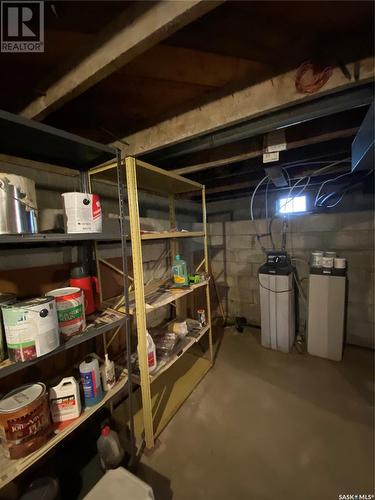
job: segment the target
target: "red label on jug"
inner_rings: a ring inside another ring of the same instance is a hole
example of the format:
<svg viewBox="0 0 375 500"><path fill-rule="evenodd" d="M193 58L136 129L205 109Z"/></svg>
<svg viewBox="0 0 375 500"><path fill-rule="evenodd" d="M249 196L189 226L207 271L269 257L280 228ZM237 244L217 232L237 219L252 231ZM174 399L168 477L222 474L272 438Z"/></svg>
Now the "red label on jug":
<svg viewBox="0 0 375 500"><path fill-rule="evenodd" d="M92 216L94 220L100 217L101 215L101 207L100 198L97 194L93 194L92 197Z"/></svg>

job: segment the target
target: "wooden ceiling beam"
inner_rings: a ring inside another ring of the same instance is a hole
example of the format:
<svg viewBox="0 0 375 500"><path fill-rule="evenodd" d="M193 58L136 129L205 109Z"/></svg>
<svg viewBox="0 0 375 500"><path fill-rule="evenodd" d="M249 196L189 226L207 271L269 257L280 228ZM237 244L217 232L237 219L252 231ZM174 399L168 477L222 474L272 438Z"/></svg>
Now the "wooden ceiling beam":
<svg viewBox="0 0 375 500"><path fill-rule="evenodd" d="M248 141L248 150L226 158L219 159L209 162L194 165L178 169L173 170L173 172L182 175L187 175L196 172L240 162L262 156L264 151L261 138L253 138ZM317 135L289 141L287 143L287 149L289 150L330 141L340 138L351 137L355 135L359 127L348 128L348 129L322 133Z"/></svg>
<svg viewBox="0 0 375 500"><path fill-rule="evenodd" d="M218 6L223 1L187 0L174 1L170 0L163 0L156 2L136 2L127 9L112 23L101 32L96 39L95 48L83 59L47 89L44 95L34 100L22 110L21 114L26 117L41 120L68 101L82 93L136 57L194 20Z"/></svg>
<svg viewBox="0 0 375 500"><path fill-rule="evenodd" d="M372 58L367 58L354 63L348 64L347 67L351 74L355 75L355 68L359 65L360 71L358 81L348 81L339 68L334 68L331 77L323 87L312 95L307 96L298 92L295 87L296 69L254 85L247 86L235 91L230 92L226 89L225 95L221 94L215 99L210 98L196 107L150 127L127 136L113 144L123 150L125 154L138 156L144 154L206 134L211 133L221 128L229 127L242 121L265 115L274 111L328 94L349 88L353 86L373 81L374 77L374 63ZM124 143L130 145L124 148Z"/></svg>

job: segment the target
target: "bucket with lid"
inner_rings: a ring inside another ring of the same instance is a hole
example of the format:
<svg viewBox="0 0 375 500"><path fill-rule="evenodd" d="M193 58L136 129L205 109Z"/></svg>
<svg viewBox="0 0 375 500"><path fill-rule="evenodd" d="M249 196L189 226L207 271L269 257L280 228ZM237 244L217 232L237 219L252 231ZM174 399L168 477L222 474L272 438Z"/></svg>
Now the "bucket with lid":
<svg viewBox="0 0 375 500"><path fill-rule="evenodd" d="M311 255L310 261L311 267L316 268L321 268L322 266L322 261L324 253L323 251L313 251Z"/></svg>
<svg viewBox="0 0 375 500"><path fill-rule="evenodd" d="M4 398L0 400L0 435L1 443L4 453L8 458L15 459L24 457L36 450L46 443L49 438L52 429L46 387L43 383L36 383L22 386L8 393Z"/></svg>
<svg viewBox="0 0 375 500"><path fill-rule="evenodd" d="M55 301L53 297L43 297L1 305L2 311L8 354L11 361L26 361L31 360L48 353L57 348L60 344L56 307Z"/></svg>
<svg viewBox="0 0 375 500"><path fill-rule="evenodd" d="M37 206L36 199L35 182L31 179L22 176L0 172L0 234L29 234L38 232L37 223Z"/></svg>
<svg viewBox="0 0 375 500"><path fill-rule="evenodd" d="M66 223L66 229L67 233L100 233L102 230L102 215L101 204L99 195L86 193L74 192L62 193L64 204Z"/></svg>
<svg viewBox="0 0 375 500"><path fill-rule="evenodd" d="M80 288L74 287L66 287L53 290L47 293L55 298L56 302L58 321L60 331L64 339L67 340L74 335L82 332L86 328L84 299L84 293Z"/></svg>

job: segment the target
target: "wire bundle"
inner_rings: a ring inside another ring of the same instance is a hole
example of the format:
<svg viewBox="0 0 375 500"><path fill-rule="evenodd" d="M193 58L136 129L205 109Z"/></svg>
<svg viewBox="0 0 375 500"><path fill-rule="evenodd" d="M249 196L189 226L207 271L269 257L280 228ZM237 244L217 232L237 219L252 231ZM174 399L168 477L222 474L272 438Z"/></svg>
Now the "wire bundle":
<svg viewBox="0 0 375 500"><path fill-rule="evenodd" d="M305 94L311 94L316 92L326 84L329 79L332 75L333 71L332 67L328 66L323 69L318 69L311 61L307 61L302 63L298 69L296 74L295 85L298 92ZM308 83L306 77L309 72L313 75L311 79Z"/></svg>

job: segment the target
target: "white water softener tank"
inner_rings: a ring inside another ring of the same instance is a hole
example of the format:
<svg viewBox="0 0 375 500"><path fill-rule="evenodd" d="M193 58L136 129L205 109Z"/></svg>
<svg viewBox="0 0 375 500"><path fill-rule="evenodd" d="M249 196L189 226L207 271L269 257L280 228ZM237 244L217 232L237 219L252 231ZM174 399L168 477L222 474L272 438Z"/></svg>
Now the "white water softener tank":
<svg viewBox="0 0 375 500"><path fill-rule="evenodd" d="M260 267L258 273L260 293L261 317L261 343L265 347L284 352L289 352L294 342L295 336L295 302L293 282L293 268L286 253L281 251L267 252L267 262Z"/></svg>

